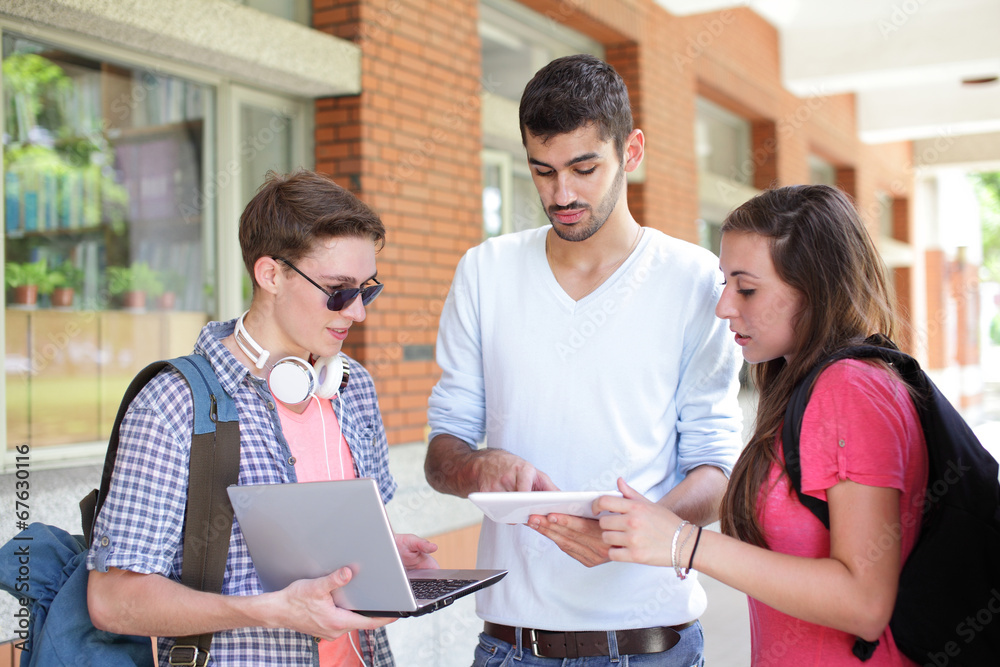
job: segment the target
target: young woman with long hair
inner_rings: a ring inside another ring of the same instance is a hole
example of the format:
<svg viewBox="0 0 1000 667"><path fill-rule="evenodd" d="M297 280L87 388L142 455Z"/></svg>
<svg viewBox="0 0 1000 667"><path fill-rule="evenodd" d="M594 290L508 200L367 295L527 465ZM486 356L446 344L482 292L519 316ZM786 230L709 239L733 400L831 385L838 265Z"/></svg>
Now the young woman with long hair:
<svg viewBox="0 0 1000 667"><path fill-rule="evenodd" d="M819 363L838 350L860 343L872 333L894 336L896 325L884 266L851 201L836 188L814 185L785 187L764 192L733 211L723 225L720 264L726 284L715 313L729 322L760 396L754 432L734 468L721 509L721 534L690 525L618 481L624 498L603 497L594 508L614 512L600 520L612 559L673 567L682 578L691 567L744 592L750 597L752 665L858 665L852 650L856 637L879 642L866 666L913 665L894 645L888 623L893 609L901 566L916 541L927 474L926 446L909 388L887 364L843 359L828 366L816 379L803 420L800 442L803 492L829 503L829 530L799 502L786 474L780 440L783 419L792 390Z"/></svg>

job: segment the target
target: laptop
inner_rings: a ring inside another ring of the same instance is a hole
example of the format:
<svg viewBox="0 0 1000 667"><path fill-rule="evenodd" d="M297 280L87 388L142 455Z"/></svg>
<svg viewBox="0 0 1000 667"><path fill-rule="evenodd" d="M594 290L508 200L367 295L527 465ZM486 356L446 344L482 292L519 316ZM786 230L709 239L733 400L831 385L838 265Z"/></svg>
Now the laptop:
<svg viewBox="0 0 1000 667"><path fill-rule="evenodd" d="M387 617L419 616L447 606L455 600L499 581L507 574L507 570L428 569L406 571L399 555L388 518L374 479L362 479L299 483L230 486L227 490L257 573L266 592L281 590L296 580L322 577L346 565L350 567L354 576L348 584L333 593L337 606L368 616Z"/></svg>

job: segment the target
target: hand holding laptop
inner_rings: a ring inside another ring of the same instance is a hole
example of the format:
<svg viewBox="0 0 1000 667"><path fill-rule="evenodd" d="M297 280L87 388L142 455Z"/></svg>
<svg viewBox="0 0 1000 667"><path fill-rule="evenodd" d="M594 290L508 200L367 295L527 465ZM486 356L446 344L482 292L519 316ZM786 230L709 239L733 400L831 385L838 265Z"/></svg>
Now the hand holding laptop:
<svg viewBox="0 0 1000 667"><path fill-rule="evenodd" d="M322 592L326 603L335 603L341 613L352 610L369 617L417 616L447 606L459 597L496 583L506 575L506 570L440 569L431 554L437 546L416 536L393 533L374 479L363 478L341 481L231 486L227 488L239 525L264 590L282 594L302 589L308 593L317 582L328 581L339 584ZM344 584L326 573L342 572L345 566L354 574Z"/></svg>
<svg viewBox="0 0 1000 667"><path fill-rule="evenodd" d="M333 602L336 591L347 585L353 577L352 569L343 567L321 578L297 580L281 590L259 596L260 602L266 610L266 617L272 621L274 627L288 628L322 639L333 640L353 630L370 630L392 623L396 618L364 616L338 606Z"/></svg>

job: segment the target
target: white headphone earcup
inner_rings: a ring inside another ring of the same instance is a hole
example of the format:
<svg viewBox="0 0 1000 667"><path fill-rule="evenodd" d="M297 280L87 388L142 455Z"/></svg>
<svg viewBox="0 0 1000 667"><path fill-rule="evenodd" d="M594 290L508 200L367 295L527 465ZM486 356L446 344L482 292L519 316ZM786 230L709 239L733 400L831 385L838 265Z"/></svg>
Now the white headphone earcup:
<svg viewBox="0 0 1000 667"><path fill-rule="evenodd" d="M317 375L312 366L305 361L296 357L286 357L278 362L272 369L268 377L268 385L273 397L286 404L298 404L308 399L314 391L317 385Z"/></svg>
<svg viewBox="0 0 1000 667"><path fill-rule="evenodd" d="M319 398L330 399L338 396L341 390L346 384L349 371L348 361L342 355L338 354L333 356L318 358L314 364L314 368L318 383L315 393Z"/></svg>

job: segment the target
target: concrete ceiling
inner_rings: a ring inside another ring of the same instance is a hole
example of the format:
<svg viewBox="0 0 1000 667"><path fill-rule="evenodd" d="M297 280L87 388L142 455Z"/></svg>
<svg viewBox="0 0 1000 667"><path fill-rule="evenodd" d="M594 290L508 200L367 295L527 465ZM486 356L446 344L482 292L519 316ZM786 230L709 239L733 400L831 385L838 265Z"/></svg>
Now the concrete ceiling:
<svg viewBox="0 0 1000 667"><path fill-rule="evenodd" d="M786 89L803 97L851 92L856 94L858 126L862 140L871 143L910 139L968 144L968 159L975 162L1000 160L996 139L1000 134L1000 79L1000 35L1000 0L753 0L738 2L719 0L655 0L674 15L687 15L748 6L777 27L781 41L782 75ZM993 80L977 84L962 82L981 79Z"/></svg>

